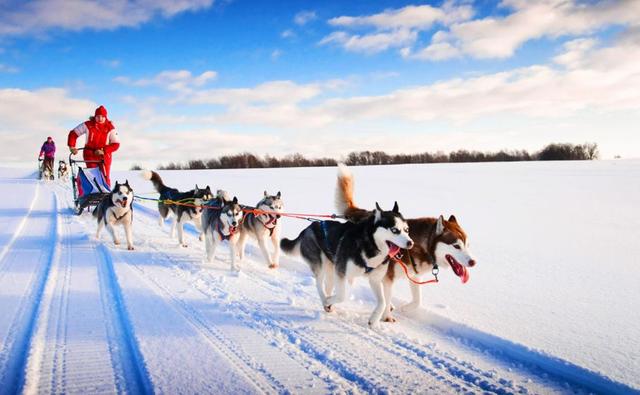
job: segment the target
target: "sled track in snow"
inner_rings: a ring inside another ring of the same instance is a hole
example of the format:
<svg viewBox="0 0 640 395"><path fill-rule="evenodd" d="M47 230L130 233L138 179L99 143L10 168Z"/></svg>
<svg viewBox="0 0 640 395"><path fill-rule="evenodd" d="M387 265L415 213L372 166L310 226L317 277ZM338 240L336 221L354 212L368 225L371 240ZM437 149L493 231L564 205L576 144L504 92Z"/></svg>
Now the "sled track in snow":
<svg viewBox="0 0 640 395"><path fill-rule="evenodd" d="M46 256L45 264L40 267L34 275L30 282L30 292L20 302L20 307L9 330L7 339L0 353L0 386L9 393L18 393L24 385L29 349L33 334L44 291L52 266L57 264L59 257L59 237L58 208L57 199L53 195L53 211L48 220L48 226L50 237L50 242L44 255ZM39 191L41 185L37 184L35 194L28 211L18 227L13 237L0 255L0 259L4 259L22 236L22 232L31 218L35 204L41 197ZM4 275L5 265L0 265L0 276Z"/></svg>

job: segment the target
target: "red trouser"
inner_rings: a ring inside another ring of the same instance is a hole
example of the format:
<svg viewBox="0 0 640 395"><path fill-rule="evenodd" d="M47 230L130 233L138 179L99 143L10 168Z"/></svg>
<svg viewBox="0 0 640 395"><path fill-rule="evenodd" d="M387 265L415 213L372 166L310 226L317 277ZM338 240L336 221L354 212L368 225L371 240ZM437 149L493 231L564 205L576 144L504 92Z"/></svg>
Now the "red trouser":
<svg viewBox="0 0 640 395"><path fill-rule="evenodd" d="M83 151L83 157L85 161L99 161L104 160L104 164L100 163L87 163L86 166L88 168L92 168L99 167L104 176L106 181L109 186L111 185L110 180L110 170L112 159L111 153L106 153L102 156L97 155L94 153L95 149L85 147Z"/></svg>

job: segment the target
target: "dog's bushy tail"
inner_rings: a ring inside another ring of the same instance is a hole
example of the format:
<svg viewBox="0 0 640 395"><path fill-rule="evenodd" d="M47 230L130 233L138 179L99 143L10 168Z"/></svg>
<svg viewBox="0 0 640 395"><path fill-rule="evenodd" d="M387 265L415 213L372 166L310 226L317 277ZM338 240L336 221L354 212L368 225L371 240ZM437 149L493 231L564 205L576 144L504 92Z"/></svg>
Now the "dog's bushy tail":
<svg viewBox="0 0 640 395"><path fill-rule="evenodd" d="M162 179L159 174L153 171L147 170L142 170L141 175L144 179L151 181L155 188L157 192L162 192L162 191L165 187L165 186Z"/></svg>
<svg viewBox="0 0 640 395"><path fill-rule="evenodd" d="M298 237L292 240L291 239L283 238L281 239L280 244L281 250L290 255L294 255L295 256L300 255L300 249L301 237L306 229L300 233Z"/></svg>
<svg viewBox="0 0 640 395"><path fill-rule="evenodd" d="M350 221L358 221L369 216L371 213L356 206L353 195L354 183L353 175L347 166L343 164L338 164L338 173L335 194L335 206L338 214L346 216Z"/></svg>

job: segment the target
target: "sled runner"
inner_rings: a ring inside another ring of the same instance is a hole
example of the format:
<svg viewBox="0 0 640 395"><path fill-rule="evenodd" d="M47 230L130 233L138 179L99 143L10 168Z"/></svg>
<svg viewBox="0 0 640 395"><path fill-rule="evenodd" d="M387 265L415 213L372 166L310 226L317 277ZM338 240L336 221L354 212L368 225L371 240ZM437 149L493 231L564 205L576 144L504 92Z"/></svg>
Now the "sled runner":
<svg viewBox="0 0 640 395"><path fill-rule="evenodd" d="M69 154L69 163L71 167L71 180L74 197L75 209L76 214L80 215L85 208L89 208L96 205L105 197L109 195L110 191L110 187L107 183L102 170L104 161L100 160L94 161L76 160L72 158L73 154ZM80 167L81 163L87 164L92 163L98 164L98 167ZM79 148L78 151L80 151L84 148Z"/></svg>

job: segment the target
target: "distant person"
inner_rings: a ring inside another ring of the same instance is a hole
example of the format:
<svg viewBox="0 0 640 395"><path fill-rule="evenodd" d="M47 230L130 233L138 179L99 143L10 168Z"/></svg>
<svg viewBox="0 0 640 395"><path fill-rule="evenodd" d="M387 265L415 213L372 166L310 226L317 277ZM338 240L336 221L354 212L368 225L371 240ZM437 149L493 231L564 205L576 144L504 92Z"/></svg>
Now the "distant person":
<svg viewBox="0 0 640 395"><path fill-rule="evenodd" d="M40 151L39 158L41 159L44 157L43 167L44 173L48 174L52 180L53 178L53 165L55 157L55 152L56 150L55 143L50 135L42 146Z"/></svg>
<svg viewBox="0 0 640 395"><path fill-rule="evenodd" d="M94 163L86 163L88 168L100 167L107 183L110 187L110 170L112 159L112 153L120 147L119 137L112 123L107 118L107 109L102 105L95 110L94 116L90 117L89 120L82 123L69 132L68 139L68 145L70 150L73 154L77 154L76 141L78 137L87 134L86 141L83 152L83 157L85 161L97 161L104 160L104 164Z"/></svg>

